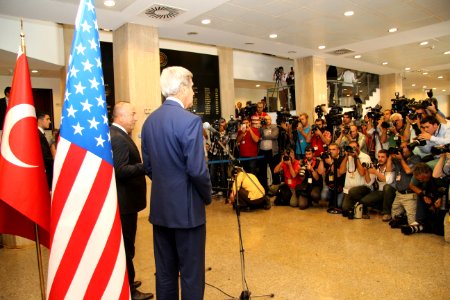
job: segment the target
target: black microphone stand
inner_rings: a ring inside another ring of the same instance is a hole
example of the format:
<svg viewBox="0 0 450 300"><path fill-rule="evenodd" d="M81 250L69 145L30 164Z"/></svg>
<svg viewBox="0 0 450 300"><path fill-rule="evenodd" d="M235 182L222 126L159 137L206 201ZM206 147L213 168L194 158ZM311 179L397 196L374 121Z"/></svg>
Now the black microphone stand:
<svg viewBox="0 0 450 300"><path fill-rule="evenodd" d="M223 149L225 154L227 154L231 162L232 162L233 168L236 172L233 172L235 188L236 193L235 196L235 208L237 220L239 240L240 258L241 269L242 291L239 298L230 298L235 300L249 300L251 296L251 292L248 287L246 279L245 270L245 252L243 243L240 216L239 194L238 192L237 179L236 181L237 170L241 170L251 181L251 179L245 171L240 165L239 167L240 161L235 158L226 148L219 140L219 144ZM273 292L272 294L253 296L253 298L262 297L267 297L274 298Z"/></svg>

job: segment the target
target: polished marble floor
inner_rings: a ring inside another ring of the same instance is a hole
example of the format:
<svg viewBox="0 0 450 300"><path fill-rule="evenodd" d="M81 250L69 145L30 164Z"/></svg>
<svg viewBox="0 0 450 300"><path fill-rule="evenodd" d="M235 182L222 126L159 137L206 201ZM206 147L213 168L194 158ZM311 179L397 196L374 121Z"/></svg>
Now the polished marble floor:
<svg viewBox="0 0 450 300"><path fill-rule="evenodd" d="M450 246L442 237L429 234L404 235L397 229L392 229L375 213L371 214L371 219L349 220L339 215L327 215L325 207L315 207L302 211L288 207L273 207L267 211L243 212L240 217L245 255L245 278L252 296L274 294L273 299L281 300L308 299L450 299ZM236 213L221 199L216 199L207 209L206 281L205 300L238 298L243 289L239 251L239 244ZM0 249L0 299L40 299L39 285L34 246L23 249ZM135 260L137 279L143 282L141 290L154 292L154 268L151 226L143 214L138 223L137 253ZM44 250L44 262L47 258L48 252ZM230 296L225 295L216 288L223 290Z"/></svg>

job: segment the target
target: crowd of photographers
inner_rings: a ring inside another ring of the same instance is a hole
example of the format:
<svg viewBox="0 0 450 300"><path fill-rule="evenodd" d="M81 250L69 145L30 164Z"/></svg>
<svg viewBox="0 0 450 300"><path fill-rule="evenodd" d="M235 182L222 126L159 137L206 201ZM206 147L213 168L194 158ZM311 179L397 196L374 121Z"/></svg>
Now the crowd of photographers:
<svg viewBox="0 0 450 300"><path fill-rule="evenodd" d="M356 106L353 111L342 113L341 107L333 106L328 110L324 105L316 107L317 119L311 121L305 112L293 117L287 112L279 111L274 121L266 110L266 103L262 101L255 104L248 102L245 107L238 103L235 117L228 121L221 119L216 121L207 146L213 184L217 191L228 191L233 182L232 167L222 162L229 160L228 153L238 158L245 172L254 175L251 180L257 191L258 199L244 199L243 204L256 200L266 209L270 208L268 196L276 196L274 205L289 205L303 210L316 204L322 199L328 200L328 213L340 214L349 218L370 218L369 210L381 212L383 221L407 234L424 231L443 235L443 222L445 214L449 207L448 202L450 171L450 123L438 109L437 102L431 95L428 100L416 101L397 96L392 101L392 108L382 110L380 105L369 109L363 117L361 107Z"/></svg>

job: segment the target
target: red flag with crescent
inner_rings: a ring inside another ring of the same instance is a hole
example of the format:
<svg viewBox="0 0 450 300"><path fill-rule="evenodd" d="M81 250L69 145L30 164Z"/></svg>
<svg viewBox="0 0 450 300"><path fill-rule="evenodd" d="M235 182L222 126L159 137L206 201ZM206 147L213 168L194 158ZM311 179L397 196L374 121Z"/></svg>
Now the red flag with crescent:
<svg viewBox="0 0 450 300"><path fill-rule="evenodd" d="M0 150L0 233L12 234L35 240L35 225L37 223L40 243L49 248L50 210L50 197L39 139L36 115L32 93L28 63L25 53L19 51L14 73L12 87L2 135Z"/></svg>

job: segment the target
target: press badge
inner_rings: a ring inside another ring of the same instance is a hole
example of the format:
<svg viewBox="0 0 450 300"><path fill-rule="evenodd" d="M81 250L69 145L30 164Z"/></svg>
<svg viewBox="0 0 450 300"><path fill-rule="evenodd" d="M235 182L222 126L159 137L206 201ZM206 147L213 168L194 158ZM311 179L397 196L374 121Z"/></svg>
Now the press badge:
<svg viewBox="0 0 450 300"><path fill-rule="evenodd" d="M329 181L334 181L334 176L333 175L329 175Z"/></svg>
<svg viewBox="0 0 450 300"><path fill-rule="evenodd" d="M310 184L312 184L312 178L308 178L307 182Z"/></svg>
<svg viewBox="0 0 450 300"><path fill-rule="evenodd" d="M396 177L396 181L400 181L401 179L401 174L398 174Z"/></svg>

